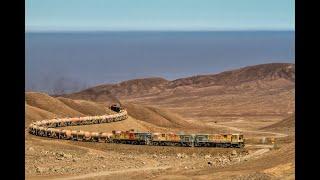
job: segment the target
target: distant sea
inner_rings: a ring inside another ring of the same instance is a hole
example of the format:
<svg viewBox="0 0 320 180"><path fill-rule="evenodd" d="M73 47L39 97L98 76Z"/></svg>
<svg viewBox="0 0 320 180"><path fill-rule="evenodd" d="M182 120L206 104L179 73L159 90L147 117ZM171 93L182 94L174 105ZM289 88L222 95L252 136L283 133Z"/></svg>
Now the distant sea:
<svg viewBox="0 0 320 180"><path fill-rule="evenodd" d="M63 93L77 91L92 86L105 83L113 83L136 78L153 77L161 77L171 80L178 78L202 74L216 73L249 65L276 62L283 62L294 63L295 55L295 31L227 31L195 32L149 32L140 31L136 32L29 32L25 34L26 44L26 91L43 91L49 93Z"/></svg>

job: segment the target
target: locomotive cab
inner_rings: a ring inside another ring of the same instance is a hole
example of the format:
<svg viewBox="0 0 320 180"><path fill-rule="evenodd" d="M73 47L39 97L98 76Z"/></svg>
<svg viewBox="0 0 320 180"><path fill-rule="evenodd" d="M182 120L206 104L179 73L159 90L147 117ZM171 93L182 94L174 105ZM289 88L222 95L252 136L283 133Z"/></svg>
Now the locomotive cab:
<svg viewBox="0 0 320 180"><path fill-rule="evenodd" d="M110 108L111 110L119 113L122 109L123 108L119 105L121 104L114 104L110 106Z"/></svg>

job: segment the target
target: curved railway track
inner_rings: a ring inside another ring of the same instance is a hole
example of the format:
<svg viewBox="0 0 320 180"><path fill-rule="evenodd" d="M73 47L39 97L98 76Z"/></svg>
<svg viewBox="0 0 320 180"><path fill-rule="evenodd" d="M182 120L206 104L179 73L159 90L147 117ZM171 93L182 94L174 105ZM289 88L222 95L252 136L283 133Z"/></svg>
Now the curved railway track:
<svg viewBox="0 0 320 180"><path fill-rule="evenodd" d="M56 128L59 127L74 126L95 124L108 123L124 120L128 118L127 111L122 109L119 113L110 115L94 116L81 117L71 118L59 118L48 120L37 121L30 124L28 129L30 134L38 136L53 138L69 140L85 141L98 142L108 142L111 134L106 132L98 132L80 131L61 129Z"/></svg>
<svg viewBox="0 0 320 180"><path fill-rule="evenodd" d="M168 146L187 146L191 147L195 146L224 147L244 147L243 134L194 134L196 135L188 134L189 135L182 134L178 135L174 133L147 133L143 132L129 133L127 138L123 138L121 134L123 132L113 131L112 133L102 132L93 132L78 130L71 130L56 128L59 127L74 126L95 124L108 123L124 120L128 118L127 111L122 108L117 114L97 116L93 116L72 118L65 118L46 120L33 122L29 127L29 133L38 136L61 139L67 140L112 143L137 144L145 145Z"/></svg>

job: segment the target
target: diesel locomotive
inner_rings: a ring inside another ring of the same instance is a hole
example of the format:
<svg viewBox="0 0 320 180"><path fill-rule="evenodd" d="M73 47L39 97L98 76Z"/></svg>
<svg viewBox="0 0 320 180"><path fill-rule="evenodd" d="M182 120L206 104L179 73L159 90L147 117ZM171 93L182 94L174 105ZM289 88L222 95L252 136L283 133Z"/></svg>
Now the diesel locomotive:
<svg viewBox="0 0 320 180"><path fill-rule="evenodd" d="M131 144L139 144L159 146L175 146L198 147L223 147L227 148L229 147L240 148L244 147L244 139L243 134L237 133L239 134L187 134L165 133L138 132L136 132L132 129L128 131L113 131L110 137L110 142L116 143Z"/></svg>

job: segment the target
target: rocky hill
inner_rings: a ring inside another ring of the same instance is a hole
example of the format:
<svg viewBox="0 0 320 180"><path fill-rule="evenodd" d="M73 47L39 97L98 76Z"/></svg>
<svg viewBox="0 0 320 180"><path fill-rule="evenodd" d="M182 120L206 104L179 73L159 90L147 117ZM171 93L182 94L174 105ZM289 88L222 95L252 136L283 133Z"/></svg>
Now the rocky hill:
<svg viewBox="0 0 320 180"><path fill-rule="evenodd" d="M116 101L116 97L121 99L133 97L138 97L154 95L158 95L167 91L179 88L180 87L191 86L195 88L200 88L212 86L234 86L246 83L263 81L267 82L274 81L281 79L286 80L293 85L295 78L295 65L286 63L273 63L271 64L263 64L254 66L250 66L234 70L222 72L217 74L201 75L178 79L171 81L161 78L153 78L135 79L115 84L107 84L94 87L75 93L67 94L62 96L74 99L84 99L98 101Z"/></svg>
<svg viewBox="0 0 320 180"><path fill-rule="evenodd" d="M285 79L294 82L295 78L295 65L286 63L273 63L271 64L264 64L246 67L234 70L222 72L222 73L210 75L204 75L194 76L187 78L183 78L175 80L170 82L168 86L172 88L180 86L193 85L191 86L203 87L215 85L233 86L248 82L265 80L266 81L271 81L279 79Z"/></svg>
<svg viewBox="0 0 320 180"><path fill-rule="evenodd" d="M140 104L146 106L156 106L173 110L186 118L208 119L219 117L247 115L252 116L262 115L267 116L278 116L285 117L294 111L295 65L286 63L271 63L245 67L216 74L202 75L178 79L171 81L166 80L162 78L155 78L137 79L123 82L116 84L109 84L97 86L77 93L62 95L65 97L75 99L80 99L103 102L111 98L118 99L123 102L131 102Z"/></svg>
<svg viewBox="0 0 320 180"><path fill-rule="evenodd" d="M163 91L166 87L168 81L162 78L147 78L143 79L135 79L127 81L122 82L117 84L111 84L101 85L94 87L75 93L68 94L64 95L61 96L74 99L83 99L95 101L104 101L112 103L113 102L119 102L118 97L130 96L134 95L135 96L141 96L150 93L154 94Z"/></svg>

